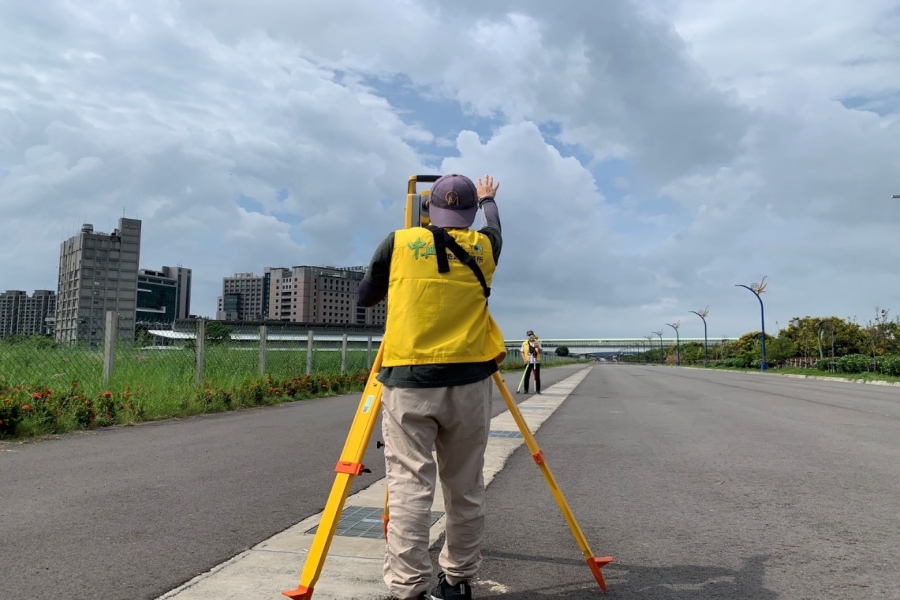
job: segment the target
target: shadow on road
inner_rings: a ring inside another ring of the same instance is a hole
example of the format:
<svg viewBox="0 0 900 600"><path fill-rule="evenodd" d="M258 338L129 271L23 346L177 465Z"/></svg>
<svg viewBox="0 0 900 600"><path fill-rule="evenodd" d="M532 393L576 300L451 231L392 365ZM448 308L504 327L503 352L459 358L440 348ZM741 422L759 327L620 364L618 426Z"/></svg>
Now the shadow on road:
<svg viewBox="0 0 900 600"><path fill-rule="evenodd" d="M494 552L484 552L485 560L512 561L526 561L551 565L559 565L584 567L587 577L569 583L502 593L480 586L476 590L479 597L502 597L509 600L519 600L549 598L577 599L581 598L638 599L707 600L720 599L775 600L779 594L764 587L764 573L767 556L756 556L745 558L743 567L738 570L712 566L686 565L659 567L614 563L603 569L609 592L605 597L587 571L587 566L584 562L577 560Z"/></svg>

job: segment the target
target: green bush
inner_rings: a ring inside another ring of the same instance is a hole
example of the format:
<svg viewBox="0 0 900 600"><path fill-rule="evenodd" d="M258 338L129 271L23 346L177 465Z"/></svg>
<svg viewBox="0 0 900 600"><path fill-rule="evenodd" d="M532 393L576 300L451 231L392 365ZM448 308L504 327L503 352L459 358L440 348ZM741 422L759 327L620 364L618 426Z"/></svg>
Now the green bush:
<svg viewBox="0 0 900 600"><path fill-rule="evenodd" d="M870 358L864 355L858 354L851 354L836 359L835 363L838 372L852 374L862 373L870 370L870 367L874 367Z"/></svg>
<svg viewBox="0 0 900 600"><path fill-rule="evenodd" d="M733 368L750 368L754 361L752 353L745 353L736 357L731 357L723 360L721 364L726 367Z"/></svg>
<svg viewBox="0 0 900 600"><path fill-rule="evenodd" d="M816 368L821 371L830 371L835 369L835 360L831 359L823 359L816 362Z"/></svg>
<svg viewBox="0 0 900 600"><path fill-rule="evenodd" d="M894 376L900 376L900 356L894 355L892 356L888 356L882 357L879 361L879 368L884 374Z"/></svg>

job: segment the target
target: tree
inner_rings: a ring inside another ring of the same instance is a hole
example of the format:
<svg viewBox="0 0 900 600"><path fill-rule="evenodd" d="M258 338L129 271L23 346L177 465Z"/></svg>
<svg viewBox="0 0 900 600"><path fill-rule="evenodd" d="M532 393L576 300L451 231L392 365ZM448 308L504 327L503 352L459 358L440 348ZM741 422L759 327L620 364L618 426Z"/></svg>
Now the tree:
<svg viewBox="0 0 900 600"><path fill-rule="evenodd" d="M681 354L682 362L690 364L703 361L704 352L703 349L703 344L700 342L689 342L681 344Z"/></svg>
<svg viewBox="0 0 900 600"><path fill-rule="evenodd" d="M565 357L569 356L569 349L565 346L558 346L555 351L556 355L561 357Z"/></svg>
<svg viewBox="0 0 900 600"><path fill-rule="evenodd" d="M206 325L206 340L212 345L222 344L230 340L230 335L232 331L232 328L220 322L212 321Z"/></svg>
<svg viewBox="0 0 900 600"><path fill-rule="evenodd" d="M780 332L779 337L790 339L796 346L795 356L812 357L820 357L819 351L820 335L823 350L822 354L829 355L833 341L834 356L841 356L849 354L866 353L866 334L860 326L853 322L847 321L835 316L825 317L804 316L791 319L788 326Z"/></svg>
<svg viewBox="0 0 900 600"><path fill-rule="evenodd" d="M771 341L767 341L767 360L776 365L783 363L788 359L796 356L796 344L789 338L783 336L779 336Z"/></svg>

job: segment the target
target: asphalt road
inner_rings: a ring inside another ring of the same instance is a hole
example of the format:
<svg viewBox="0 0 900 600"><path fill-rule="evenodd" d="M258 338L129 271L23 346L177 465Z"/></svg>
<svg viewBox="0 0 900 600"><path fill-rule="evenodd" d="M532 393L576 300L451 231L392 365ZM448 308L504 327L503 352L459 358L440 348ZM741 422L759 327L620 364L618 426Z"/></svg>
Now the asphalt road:
<svg viewBox="0 0 900 600"><path fill-rule="evenodd" d="M34 443L0 444L0 600L47 598L129 600L156 597L322 509L334 478L333 471L359 400L358 394L222 414L72 434ZM384 476L383 459L375 448L380 422L364 461L373 473L359 477L351 493ZM541 372L545 387L575 372L578 367L558 367ZM505 410L502 398L494 394L494 415ZM519 379L513 374L506 379L513 388Z"/></svg>
<svg viewBox="0 0 900 600"><path fill-rule="evenodd" d="M605 568L611 599L794 599L799 600L900 598L900 388L662 367L598 365L539 432L537 439L596 555L614 554L615 563ZM474 588L478 598L501 597L510 600L602 597L530 455L521 447L488 489L488 527L480 580Z"/></svg>

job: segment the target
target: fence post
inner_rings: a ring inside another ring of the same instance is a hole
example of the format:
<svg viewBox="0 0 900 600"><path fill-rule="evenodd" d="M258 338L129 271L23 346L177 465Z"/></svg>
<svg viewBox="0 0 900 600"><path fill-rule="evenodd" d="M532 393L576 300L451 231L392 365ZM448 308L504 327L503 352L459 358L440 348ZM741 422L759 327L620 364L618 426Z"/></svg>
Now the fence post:
<svg viewBox="0 0 900 600"><path fill-rule="evenodd" d="M306 368L306 375L312 375L313 363L313 345L314 333L312 330L308 330L307 335L307 345Z"/></svg>
<svg viewBox="0 0 900 600"><path fill-rule="evenodd" d="M367 369L371 369L372 365L372 361L371 357L372 351L373 336L369 335L367 338L367 348L366 361Z"/></svg>
<svg viewBox="0 0 900 600"><path fill-rule="evenodd" d="M347 368L347 361L348 339L348 334L344 333L342 338L341 357L341 374L343 375Z"/></svg>
<svg viewBox="0 0 900 600"><path fill-rule="evenodd" d="M103 384L108 385L114 369L116 344L118 336L118 314L114 311L106 311L104 335L103 379Z"/></svg>
<svg viewBox="0 0 900 600"><path fill-rule="evenodd" d="M260 375L264 376L266 373L267 345L267 326L263 325L259 329L259 361Z"/></svg>
<svg viewBox="0 0 900 600"><path fill-rule="evenodd" d="M196 342L195 347L196 359L195 382L197 387L203 386L204 380L205 354L205 338L206 326L205 319L199 318L196 322Z"/></svg>

